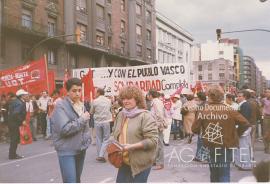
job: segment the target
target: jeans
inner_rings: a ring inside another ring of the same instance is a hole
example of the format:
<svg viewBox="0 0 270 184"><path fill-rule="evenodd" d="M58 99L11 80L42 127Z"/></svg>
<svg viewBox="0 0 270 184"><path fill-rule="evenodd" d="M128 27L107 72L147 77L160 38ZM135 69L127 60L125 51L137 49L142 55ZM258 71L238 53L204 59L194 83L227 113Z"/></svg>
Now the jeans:
<svg viewBox="0 0 270 184"><path fill-rule="evenodd" d="M174 134L176 139L177 139L177 134L179 133L180 138L183 139L184 137L183 125L183 121L181 120L177 120L173 119L172 121L171 132L172 133Z"/></svg>
<svg viewBox="0 0 270 184"><path fill-rule="evenodd" d="M270 136L268 135L270 132L270 117L266 116L268 117L264 117L263 126L263 133L264 141L265 151L266 153L270 153L270 142L266 139L267 135Z"/></svg>
<svg viewBox="0 0 270 184"><path fill-rule="evenodd" d="M86 150L82 151L79 154L75 155L58 155L58 158L63 181L65 183L80 183L80 179L83 168Z"/></svg>
<svg viewBox="0 0 270 184"><path fill-rule="evenodd" d="M42 111L39 115L40 117L39 121L40 120L39 124L40 123L43 136L45 137L46 136L47 124L47 120L46 119L47 113L43 112Z"/></svg>
<svg viewBox="0 0 270 184"><path fill-rule="evenodd" d="M201 161L209 161L209 150L208 148L204 146L202 137L200 136L202 135L198 135L197 146L196 154L195 158Z"/></svg>
<svg viewBox="0 0 270 184"><path fill-rule="evenodd" d="M132 174L131 167L125 164L124 164L119 168L117 176L116 183L146 183L151 170L151 167L147 169L146 169L133 177Z"/></svg>
<svg viewBox="0 0 270 184"><path fill-rule="evenodd" d="M95 123L96 136L96 140L97 152L98 157L104 157L106 150L106 149L110 135L110 124L109 122L107 123Z"/></svg>
<svg viewBox="0 0 270 184"><path fill-rule="evenodd" d="M210 148L210 161L209 165L210 171L210 178L211 182L230 182L230 163L232 160L232 151L231 149L219 148Z"/></svg>
<svg viewBox="0 0 270 184"><path fill-rule="evenodd" d="M47 124L46 131L46 136L48 139L51 135L51 125L50 120L47 114L46 119L46 126Z"/></svg>
<svg viewBox="0 0 270 184"><path fill-rule="evenodd" d="M30 118L30 127L33 139L36 139L37 129L37 117L34 116Z"/></svg>

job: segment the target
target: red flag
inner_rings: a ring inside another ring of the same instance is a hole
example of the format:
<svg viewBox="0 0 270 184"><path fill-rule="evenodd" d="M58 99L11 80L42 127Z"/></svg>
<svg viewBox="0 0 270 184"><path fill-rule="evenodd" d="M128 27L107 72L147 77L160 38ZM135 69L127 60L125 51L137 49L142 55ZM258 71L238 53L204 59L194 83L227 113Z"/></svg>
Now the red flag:
<svg viewBox="0 0 270 184"><path fill-rule="evenodd" d="M70 77L68 70L69 69L65 69L63 82L63 86L60 91L60 92L62 96L66 96L67 93L66 88L66 83Z"/></svg>
<svg viewBox="0 0 270 184"><path fill-rule="evenodd" d="M43 57L37 61L33 61L25 65L19 66L14 68L1 71L0 72L0 93L16 92L18 89L22 88L28 91L29 93L34 94L38 94L44 90L47 90L47 71L45 57Z"/></svg>
<svg viewBox="0 0 270 184"><path fill-rule="evenodd" d="M55 72L51 70L52 71L48 71L48 79L49 83L48 81L49 85L49 94L53 94L52 93L55 89Z"/></svg>
<svg viewBox="0 0 270 184"><path fill-rule="evenodd" d="M85 76L83 76L81 80L82 80L83 86L83 97L85 101L92 101L93 99L95 88L94 90L93 79L93 72L90 68L89 71Z"/></svg>
<svg viewBox="0 0 270 184"><path fill-rule="evenodd" d="M184 87L182 85L170 96L173 96L177 94L181 94L182 90Z"/></svg>

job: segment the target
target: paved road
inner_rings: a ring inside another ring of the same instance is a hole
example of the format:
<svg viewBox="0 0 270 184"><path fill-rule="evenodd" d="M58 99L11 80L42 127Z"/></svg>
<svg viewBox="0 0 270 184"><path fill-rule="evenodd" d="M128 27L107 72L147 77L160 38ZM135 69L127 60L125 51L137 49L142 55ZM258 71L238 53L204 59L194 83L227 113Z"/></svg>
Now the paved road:
<svg viewBox="0 0 270 184"><path fill-rule="evenodd" d="M57 158L54 149L51 145L51 141L47 141L40 139L37 141L30 145L19 146L18 153L25 156L24 159L12 161L8 160L8 144L0 144L0 182L32 182L30 183L44 182L48 183L53 182L62 182ZM194 138L193 143L189 145L184 141L176 140L178 141L171 141L171 145L165 148L165 152L166 162L165 169L157 171L151 171L149 178L149 182L209 182L209 169L207 164L202 164L191 161L193 162L184 163L192 159L192 152L195 152L196 143ZM96 162L96 150L95 146L90 146L87 152L82 178L82 182L95 182L97 183L114 182L116 177L117 171L114 167L107 163L100 163ZM250 171L239 171L233 166L231 175L232 181L237 182L243 177L252 175ZM256 142L255 157L257 162L264 159L269 159L269 155L265 155L263 152L263 147L261 142Z"/></svg>

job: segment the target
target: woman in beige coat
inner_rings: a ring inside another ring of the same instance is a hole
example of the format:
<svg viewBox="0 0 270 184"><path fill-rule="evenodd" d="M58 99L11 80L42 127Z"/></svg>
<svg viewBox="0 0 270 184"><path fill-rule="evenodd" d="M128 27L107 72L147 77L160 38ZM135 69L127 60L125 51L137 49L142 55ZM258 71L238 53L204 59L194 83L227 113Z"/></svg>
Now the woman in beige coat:
<svg viewBox="0 0 270 184"><path fill-rule="evenodd" d="M141 90L134 86L129 86L122 89L119 96L123 104L123 110L117 115L114 126L113 131L113 138L121 144L122 144L124 149L123 156L123 165L119 168L117 176L116 182L133 183L142 183L147 182L148 177L150 173L151 167L155 160L155 155L157 146L158 138L158 129L155 121L151 115L149 111L145 110L145 102L144 97Z"/></svg>
<svg viewBox="0 0 270 184"><path fill-rule="evenodd" d="M191 129L193 122L194 124L195 118L195 114L197 106L197 104L195 100L193 95L190 94L186 96L188 101L183 105L183 109L186 109L184 114L183 115L185 132L188 137L188 143L190 144L192 141L193 133Z"/></svg>

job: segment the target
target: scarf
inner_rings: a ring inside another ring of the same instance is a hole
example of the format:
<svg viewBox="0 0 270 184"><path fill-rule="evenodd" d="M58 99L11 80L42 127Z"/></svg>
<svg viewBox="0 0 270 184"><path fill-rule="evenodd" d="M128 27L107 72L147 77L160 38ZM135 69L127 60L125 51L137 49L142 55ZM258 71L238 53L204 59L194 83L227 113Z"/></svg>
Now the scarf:
<svg viewBox="0 0 270 184"><path fill-rule="evenodd" d="M130 109L123 108L122 113L123 111L124 116L126 116L128 118L133 118L140 114L141 113L147 111L143 109L138 109L138 107L135 107L135 108L128 110Z"/></svg>

